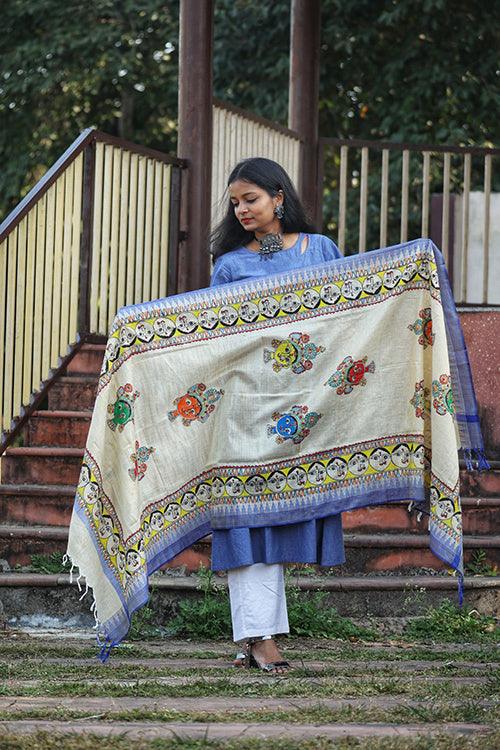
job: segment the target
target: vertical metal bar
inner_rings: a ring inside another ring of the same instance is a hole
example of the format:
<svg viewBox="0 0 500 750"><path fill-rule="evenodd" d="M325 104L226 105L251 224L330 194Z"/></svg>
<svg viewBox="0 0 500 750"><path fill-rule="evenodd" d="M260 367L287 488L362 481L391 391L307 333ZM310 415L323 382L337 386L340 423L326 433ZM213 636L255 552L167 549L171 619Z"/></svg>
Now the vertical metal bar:
<svg viewBox="0 0 500 750"><path fill-rule="evenodd" d="M134 283L135 277L136 245L137 229L137 204L138 172L139 156L136 154L131 154L130 161L130 177L128 203L128 221L127 244L126 296L125 305L133 304L135 300L135 285Z"/></svg>
<svg viewBox="0 0 500 750"><path fill-rule="evenodd" d="M129 185L130 163L131 153L127 150L123 150L121 168L119 221L120 227L119 233L118 256L117 295L116 303L117 309L125 305L126 294L125 293L125 283L127 263L127 243L128 239L127 235L129 202Z"/></svg>
<svg viewBox="0 0 500 750"><path fill-rule="evenodd" d="M22 402L24 406L28 405L32 390L33 352L33 323L34 307L35 285L35 267L37 235L36 237L37 223L36 219L37 215L36 205L27 213L28 230L26 281L25 319L24 336L23 388L22 398ZM0 353L2 350L2 344L0 341ZM3 326L0 327L3 334ZM0 304L0 310L2 310L1 302ZM1 375L0 377L0 388L1 386Z"/></svg>
<svg viewBox="0 0 500 750"><path fill-rule="evenodd" d="M368 188L368 170L369 160L368 147L363 147L361 151L361 173L360 196L359 236L359 252L362 253L366 251L367 210Z"/></svg>
<svg viewBox="0 0 500 750"><path fill-rule="evenodd" d="M483 265L483 302L485 305L488 301L489 269L489 256L490 234L490 209L491 187L492 157L486 154L484 162L484 217L483 240L483 256L484 260Z"/></svg>
<svg viewBox="0 0 500 750"><path fill-rule="evenodd" d="M387 243L387 231L388 211L389 165L389 149L382 149L382 156L381 187L380 227L380 247L386 247Z"/></svg>
<svg viewBox="0 0 500 750"><path fill-rule="evenodd" d="M151 298L156 300L159 296L159 287L160 249L160 239L162 210L162 166L161 162L155 161L154 166L154 193L153 198L154 204L153 217L152 248L151 281Z"/></svg>
<svg viewBox="0 0 500 750"><path fill-rule="evenodd" d="M92 185L92 198L84 194L83 219L84 232L82 236L81 263L85 264L88 270L91 256L91 281L89 299L85 293L86 288L82 269L80 280L80 304L78 330L85 331L85 322L90 319L90 332L97 333L99 329L98 319L99 281L101 246L102 213L103 193L104 155L104 143L94 143L95 155L95 178ZM89 206L93 206L93 217L91 222L92 230L92 239L88 241L86 249L83 245L86 224L85 219ZM87 170L87 154L84 166ZM84 176L85 186L87 181Z"/></svg>
<svg viewBox="0 0 500 750"><path fill-rule="evenodd" d="M50 359L52 332L51 330L52 312L53 284L54 261L55 207L55 196L56 186L54 183L49 189L47 193L46 239L44 299L43 322L44 337L42 343L42 381L48 377L50 369Z"/></svg>
<svg viewBox="0 0 500 750"><path fill-rule="evenodd" d="M112 183L107 187L112 191L111 212L110 252L109 261L109 278L107 308L107 322L106 329L109 330L117 309L117 295L118 279L120 236L120 212L121 190L121 166L123 150L117 146L112 149L113 158L112 177Z"/></svg>
<svg viewBox="0 0 500 750"><path fill-rule="evenodd" d="M340 250L344 255L345 251L346 216L347 200L347 178L348 156L348 146L341 146L340 153L339 199L339 213L338 224L339 228L338 233L338 245Z"/></svg>
<svg viewBox="0 0 500 750"><path fill-rule="evenodd" d="M457 301L467 302L467 285L468 263L469 239L469 224L470 202L471 166L471 153L467 153L464 157L463 199L462 200L462 247L460 284L460 299Z"/></svg>
<svg viewBox="0 0 500 750"><path fill-rule="evenodd" d="M111 208L113 189L112 185L113 171L113 146L109 145L105 145L104 156L104 178L102 200L102 231L100 265L99 306L99 323L98 332L101 334L106 334L108 330L108 298L110 242L111 224Z"/></svg>
<svg viewBox="0 0 500 750"><path fill-rule="evenodd" d="M14 346L16 329L15 312L15 308L17 264L18 226L9 235L7 239L8 254L7 275L7 297L5 331L5 359L4 382L3 425L4 431L9 431L11 427L12 413L13 381L14 367L13 369L15 351Z"/></svg>
<svg viewBox="0 0 500 750"><path fill-rule="evenodd" d="M145 215L144 246L144 261L142 295L142 300L147 301L151 300L151 278L152 256L153 214L154 176L154 161L148 158L146 172L146 192Z"/></svg>
<svg viewBox="0 0 500 750"><path fill-rule="evenodd" d="M94 188L93 172L95 157L95 149L91 144L89 151L85 150L74 163L74 181L72 211L71 249L70 304L69 331L68 343L76 343L79 332L83 335L90 330L89 308L90 300L90 268L92 261L92 250L91 241L92 235ZM90 209L86 211L87 219L83 218L84 165L87 158L91 160L90 169L92 170L86 188L90 205ZM82 328L78 329L78 316L80 312L80 305L82 305L82 324ZM84 289L80 284L80 271L85 281ZM85 259L81 254L81 247L86 248ZM89 240L81 241L86 232ZM86 302L82 303L82 296Z"/></svg>
<svg viewBox="0 0 500 750"><path fill-rule="evenodd" d="M172 172L177 168L172 165L161 164L162 176L161 201L160 217L161 219L159 243L160 241L159 268L158 276L159 278L159 297L162 298L166 296L168 287L169 249L169 245L171 229L169 220L170 216L170 204L171 180ZM213 196L217 194L214 189Z"/></svg>
<svg viewBox="0 0 500 750"><path fill-rule="evenodd" d="M444 259L447 266L449 262L449 231L450 209L450 182L451 160L451 154L447 151L444 155L443 184L443 199L441 243L442 247L441 247Z"/></svg>
<svg viewBox="0 0 500 750"><path fill-rule="evenodd" d="M424 151L423 156L422 191L422 212L421 235L425 238L429 236L429 228L430 186L430 152Z"/></svg>
<svg viewBox="0 0 500 750"><path fill-rule="evenodd" d="M57 180L55 184L56 192L55 226L54 231L54 264L52 298L52 309L50 365L52 369L57 369L60 351L61 295L63 251L64 210L65 177L64 172Z"/></svg>
<svg viewBox="0 0 500 750"><path fill-rule="evenodd" d="M323 140L319 138L318 145L318 162L316 174L317 174L317 184L316 188L317 192L317 196L313 203L317 208L317 214L314 218L318 231L323 232L323 203L324 181L324 169L325 149Z"/></svg>
<svg viewBox="0 0 500 750"><path fill-rule="evenodd" d="M145 208L147 191L146 184L146 157L140 157L138 167L137 211L136 228L135 268L135 277L134 300L136 304L143 301L142 291L143 287L143 270L144 248L145 214Z"/></svg>
<svg viewBox="0 0 500 750"><path fill-rule="evenodd" d="M26 354L23 350L25 321L25 297L26 275L27 235L27 216L17 226L18 237L17 260L17 279L15 305L15 336L13 382L13 394L12 411L14 419L19 417L21 412L22 396L23 358Z"/></svg>
<svg viewBox="0 0 500 750"><path fill-rule="evenodd" d="M35 273L36 282L35 287L34 316L33 345L33 361L32 390L39 390L40 385L42 378L41 369L42 357L43 317L44 270L45 264L46 226L47 194L46 192L36 205L37 213L37 231Z"/></svg>
<svg viewBox="0 0 500 750"><path fill-rule="evenodd" d="M70 295L71 255L71 245L73 202L74 178L74 161L66 168L64 176L64 201L63 224L62 251L61 307L60 336L58 348L61 355L66 354L69 341L69 311L70 305L77 305L77 299L73 299Z"/></svg>
<svg viewBox="0 0 500 750"><path fill-rule="evenodd" d="M405 149L402 153L402 177L401 200L401 215L400 238L400 242L406 242L408 237L408 212L409 198L408 194L409 184L409 151Z"/></svg>

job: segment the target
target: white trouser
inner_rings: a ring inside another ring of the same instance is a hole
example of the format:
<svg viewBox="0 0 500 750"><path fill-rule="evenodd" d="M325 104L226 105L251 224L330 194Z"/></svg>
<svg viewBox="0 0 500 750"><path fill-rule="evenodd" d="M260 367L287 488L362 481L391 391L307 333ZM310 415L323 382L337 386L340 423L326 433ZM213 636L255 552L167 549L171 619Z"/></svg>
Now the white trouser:
<svg viewBox="0 0 500 750"><path fill-rule="evenodd" d="M234 641L237 642L248 638L266 635L270 636L281 633L288 633L289 629L284 580L284 568L282 564L271 564L258 563L252 565L228 570L228 583L229 589Z"/></svg>

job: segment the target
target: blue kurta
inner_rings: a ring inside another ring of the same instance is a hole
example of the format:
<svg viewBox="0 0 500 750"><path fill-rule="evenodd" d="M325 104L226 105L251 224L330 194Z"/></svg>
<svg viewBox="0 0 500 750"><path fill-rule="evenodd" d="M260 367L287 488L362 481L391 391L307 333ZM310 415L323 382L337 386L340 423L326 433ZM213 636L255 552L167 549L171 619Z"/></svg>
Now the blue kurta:
<svg viewBox="0 0 500 750"><path fill-rule="evenodd" d="M315 563L325 566L337 565L345 562L341 514L280 526L248 528L217 529L212 532L212 570L224 570L259 563L271 564L288 562L305 563ZM215 264L211 281L211 286L252 278L256 278L306 266L320 264L341 257L340 251L330 239L322 235L308 234L307 248L302 253L302 243L305 235L301 232L296 242L292 247L263 258L257 253L242 246L219 257Z"/></svg>

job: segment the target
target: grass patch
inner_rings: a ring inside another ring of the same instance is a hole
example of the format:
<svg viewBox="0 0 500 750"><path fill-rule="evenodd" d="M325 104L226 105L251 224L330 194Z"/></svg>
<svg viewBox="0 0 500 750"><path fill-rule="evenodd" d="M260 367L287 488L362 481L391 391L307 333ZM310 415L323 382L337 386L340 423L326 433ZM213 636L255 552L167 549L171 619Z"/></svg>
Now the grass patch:
<svg viewBox="0 0 500 750"><path fill-rule="evenodd" d="M183 682L159 680L115 682L111 680L98 679L94 681L41 679L32 684L11 681L0 684L0 696L81 697L191 697L220 696L277 697L350 698L372 696L391 696L402 695L414 699L435 697L441 700L444 696L461 700L484 697L490 699L499 686L495 678L487 678L480 682L456 684L452 678L435 683L427 677L417 677L413 675L387 676L369 675L361 679L354 677L347 679L343 676L330 677L314 676L293 678L289 677L273 677L256 673L255 676L198 677L184 678Z"/></svg>
<svg viewBox="0 0 500 750"><path fill-rule="evenodd" d="M306 740L296 741L289 739L251 739L242 737L224 742L222 746L219 741L201 740L162 739L150 740L138 739L133 741L134 750L218 750L222 747L226 750L350 750L354 748L364 750L462 750L496 750L500 745L500 730L486 734L466 736L455 736L448 734L430 737L419 737L357 738L351 737L329 740L320 736ZM2 750L93 750L97 747L101 750L130 750L131 740L125 736L104 738L96 735L57 734L44 732L26 736L2 735Z"/></svg>
<svg viewBox="0 0 500 750"><path fill-rule="evenodd" d="M495 723L495 717L492 713L491 704L478 707L477 700L459 704L436 703L430 708L423 700L421 705L404 706L396 706L388 708L370 707L359 707L350 705L333 708L318 705L293 709L264 709L213 711L147 710L141 708L122 711L82 711L67 709L29 709L21 713L9 711L0 712L0 721L36 719L68 721L87 718L102 721L138 722L229 723L235 722L250 723L312 724L357 723L365 723L374 722L399 724L445 722L462 722L490 724ZM496 716L497 725L499 720Z"/></svg>
<svg viewBox="0 0 500 750"><path fill-rule="evenodd" d="M425 616L413 620L405 627L405 636L415 639L436 640L448 642L475 641L495 641L500 639L500 629L496 624L494 618L480 614L475 610L468 611L457 606L448 600L444 600L438 607L430 607L427 611Z"/></svg>
<svg viewBox="0 0 500 750"><path fill-rule="evenodd" d="M328 606L326 601L328 597L326 592L319 592L302 591L294 581L291 573L286 573L286 589L290 636L350 639L376 640L377 635L374 631L357 625L347 618L341 617L334 608ZM203 594L202 600L180 600L177 616L167 624L167 629L174 635L194 638L207 639L227 638L232 631L229 598L227 588L217 583L217 577L212 571L201 566L197 574L199 581L199 587Z"/></svg>

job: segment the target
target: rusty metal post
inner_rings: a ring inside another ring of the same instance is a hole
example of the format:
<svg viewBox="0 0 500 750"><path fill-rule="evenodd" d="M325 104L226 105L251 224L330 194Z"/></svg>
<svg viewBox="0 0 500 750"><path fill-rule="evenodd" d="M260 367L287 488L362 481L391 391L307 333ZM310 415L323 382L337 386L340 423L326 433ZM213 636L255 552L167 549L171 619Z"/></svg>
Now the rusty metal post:
<svg viewBox="0 0 500 750"><path fill-rule="evenodd" d="M317 194L318 180L318 151L319 65L321 22L321 0L291 0L290 76L289 81L289 127L298 132L302 140L300 170L299 193L312 218L317 221L320 211L321 202Z"/></svg>
<svg viewBox="0 0 500 750"><path fill-rule="evenodd" d="M205 287L209 284L210 270L208 248L211 208L212 124L212 67L214 0L180 0L179 80L179 108L178 157L188 160L188 173L184 181L182 220L186 238L180 245L178 288L183 291Z"/></svg>

